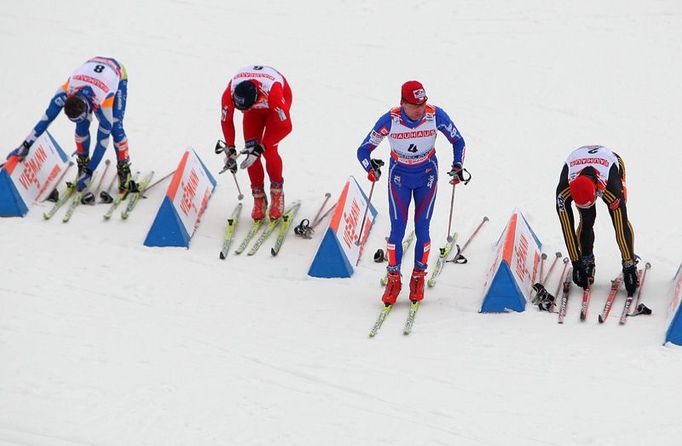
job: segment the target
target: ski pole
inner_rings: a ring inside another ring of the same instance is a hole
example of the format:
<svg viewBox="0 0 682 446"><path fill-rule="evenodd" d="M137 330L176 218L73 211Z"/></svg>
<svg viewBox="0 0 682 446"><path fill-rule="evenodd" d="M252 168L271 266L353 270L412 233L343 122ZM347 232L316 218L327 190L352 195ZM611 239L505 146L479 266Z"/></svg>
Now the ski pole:
<svg viewBox="0 0 682 446"><path fill-rule="evenodd" d="M450 242L452 241L451 228L452 223L453 213L455 194L455 188L456 184L452 184L451 202L450 203L449 218L447 236L446 240Z"/></svg>
<svg viewBox="0 0 682 446"><path fill-rule="evenodd" d="M562 272L560 276L559 284L558 284L555 292L555 296L558 296L560 291L561 291L563 281L565 280L567 267L568 267L569 260L568 256L563 259L564 266Z"/></svg>
<svg viewBox="0 0 682 446"><path fill-rule="evenodd" d="M111 163L110 159L106 159L105 162L105 167L101 177L100 178L96 188L94 189L94 193L93 195L97 194L103 182L108 170Z"/></svg>
<svg viewBox="0 0 682 446"><path fill-rule="evenodd" d="M238 193L238 200L240 201L244 198L244 194L242 192L240 187L235 173L233 171L232 174Z"/></svg>
<svg viewBox="0 0 682 446"><path fill-rule="evenodd" d="M322 204L318 210L313 220L313 226L314 226L320 216L320 215L326 204L331 196L331 193L327 192L326 194L325 192L325 198Z"/></svg>
<svg viewBox="0 0 682 446"><path fill-rule="evenodd" d="M540 269L539 276L540 280L538 281L541 283L543 283L542 279L543 277L544 265L547 257L546 253L543 252L541 255Z"/></svg>
<svg viewBox="0 0 682 446"><path fill-rule="evenodd" d="M651 268L651 265L648 261L645 265L645 268L642 274L641 283L639 284L639 288L637 296L635 303L635 310L633 311L637 311L637 309L640 303L640 299L642 290L644 283L647 271Z"/></svg>
<svg viewBox="0 0 682 446"><path fill-rule="evenodd" d="M368 213L372 198L375 187L376 181L373 181L371 187L369 195L367 202L366 208L363 215L360 231L358 237L359 238L355 241L356 246L360 246L366 218Z"/></svg>
<svg viewBox="0 0 682 446"><path fill-rule="evenodd" d="M176 172L176 170L174 170L172 171L156 181L146 188L145 191L146 192L155 186L168 178Z"/></svg>
<svg viewBox="0 0 682 446"><path fill-rule="evenodd" d="M547 283L547 281L551 275L555 266L557 262L561 257L561 252L556 252L555 257L547 273L544 277L545 278L541 277L541 282L543 285Z"/></svg>
<svg viewBox="0 0 682 446"><path fill-rule="evenodd" d="M46 195L48 196L43 199L39 201L44 201L48 199L54 192L58 188L59 184L65 176L69 169L74 165L74 161L69 161L69 163L66 167L62 172L59 177L55 182L54 184L55 184L53 189L50 194ZM35 200L38 201L40 197L40 196Z"/></svg>
<svg viewBox="0 0 682 446"><path fill-rule="evenodd" d="M331 207L316 221L312 224L311 229L313 229L317 226L336 208L337 204L336 202L332 207Z"/></svg>
<svg viewBox="0 0 682 446"><path fill-rule="evenodd" d="M478 233L484 224L490 220L487 216L484 216L482 220L477 227L469 237L462 247L452 259L446 262L459 263L459 260L464 258L463 253ZM467 262L460 262L465 263Z"/></svg>

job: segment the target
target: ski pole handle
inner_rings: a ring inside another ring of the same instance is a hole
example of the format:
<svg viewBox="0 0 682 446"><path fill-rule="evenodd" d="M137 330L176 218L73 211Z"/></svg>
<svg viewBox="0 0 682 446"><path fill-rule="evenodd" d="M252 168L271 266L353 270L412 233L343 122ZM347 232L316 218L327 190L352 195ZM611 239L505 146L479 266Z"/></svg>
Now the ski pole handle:
<svg viewBox="0 0 682 446"><path fill-rule="evenodd" d="M375 187L376 182L374 181L373 180L372 184L367 202L366 208L363 215L360 231L358 237L359 238L355 241L356 246L360 246L361 242L361 240L364 229L365 222L373 194Z"/></svg>

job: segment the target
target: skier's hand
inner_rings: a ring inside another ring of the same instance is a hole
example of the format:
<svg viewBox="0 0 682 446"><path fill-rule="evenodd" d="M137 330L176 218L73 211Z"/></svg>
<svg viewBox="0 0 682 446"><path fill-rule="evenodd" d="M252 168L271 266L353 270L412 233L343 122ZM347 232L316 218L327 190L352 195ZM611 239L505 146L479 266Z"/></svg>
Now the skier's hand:
<svg viewBox="0 0 682 446"><path fill-rule="evenodd" d="M31 145L28 141L24 141L19 147L13 150L7 155L6 159L8 160L12 157L17 156L20 162L28 155Z"/></svg>
<svg viewBox="0 0 682 446"><path fill-rule="evenodd" d="M234 146L228 146L225 152L226 156L224 168L219 172L222 173L228 170L232 173L235 174L238 168L237 164L237 160L238 154Z"/></svg>
<svg viewBox="0 0 682 446"><path fill-rule="evenodd" d="M639 286L639 281L637 275L637 270L636 263L632 261L623 262L623 279L625 287L627 291L627 296L633 296L635 292Z"/></svg>
<svg viewBox="0 0 682 446"><path fill-rule="evenodd" d="M257 143L256 140L250 140L246 142L245 147L240 153L246 155L246 159L240 164L240 168L247 169L258 159L265 149L262 145Z"/></svg>
<svg viewBox="0 0 682 446"><path fill-rule="evenodd" d="M76 188L78 192L82 191L87 187L90 182L92 178L93 171L86 167L83 170L81 177L77 180L77 184Z"/></svg>
<svg viewBox="0 0 682 446"><path fill-rule="evenodd" d="M378 181L381 175L380 167L384 166L384 162L380 159L370 159L371 168L368 172L368 177L369 181L374 182Z"/></svg>
<svg viewBox="0 0 682 446"><path fill-rule="evenodd" d="M582 260L572 262L573 268L572 276L574 284L586 290L589 286L589 281L587 271L587 264Z"/></svg>
<svg viewBox="0 0 682 446"><path fill-rule="evenodd" d="M464 172L463 167L461 163L454 163L451 169L448 173L449 176L452 177L449 183L455 185L465 181L464 176Z"/></svg>

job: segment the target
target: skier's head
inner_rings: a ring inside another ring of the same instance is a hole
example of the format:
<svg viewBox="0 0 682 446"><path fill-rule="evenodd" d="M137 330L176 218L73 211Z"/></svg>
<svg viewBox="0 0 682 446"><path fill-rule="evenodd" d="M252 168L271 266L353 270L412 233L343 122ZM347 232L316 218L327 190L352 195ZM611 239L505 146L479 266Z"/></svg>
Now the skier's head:
<svg viewBox="0 0 682 446"><path fill-rule="evenodd" d="M428 99L424 87L419 81L411 80L404 83L401 88L401 102L405 102L414 105L421 105L425 104Z"/></svg>
<svg viewBox="0 0 682 446"><path fill-rule="evenodd" d="M597 180L595 176L590 174L590 172L580 172L582 173L569 183L569 187L570 193L577 207L585 209L592 207L595 203L597 196Z"/></svg>
<svg viewBox="0 0 682 446"><path fill-rule="evenodd" d="M77 93L76 94L70 95L65 102L64 109L65 114L71 121L76 123L81 122L86 119L87 115L90 110L89 102L84 97Z"/></svg>
<svg viewBox="0 0 682 446"><path fill-rule="evenodd" d="M258 89L254 82L250 80L245 80L235 86L232 95L233 102L236 108L243 111L247 110L255 104L258 94Z"/></svg>

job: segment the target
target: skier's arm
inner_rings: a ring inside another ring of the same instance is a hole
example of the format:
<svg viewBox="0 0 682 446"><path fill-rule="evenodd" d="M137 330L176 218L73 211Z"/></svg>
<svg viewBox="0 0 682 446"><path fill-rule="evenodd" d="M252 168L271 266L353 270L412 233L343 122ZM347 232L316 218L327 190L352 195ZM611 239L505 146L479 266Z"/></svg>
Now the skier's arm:
<svg viewBox="0 0 682 446"><path fill-rule="evenodd" d="M559 183L556 190L556 209L561 225L563 234L569 257L572 262L576 262L580 260L580 255L579 244L575 230L573 211L571 205L573 200L571 196L568 181L568 165L564 164Z"/></svg>
<svg viewBox="0 0 682 446"><path fill-rule="evenodd" d="M99 107L95 109L95 115L99 121L99 125L97 133L97 141L89 163L88 164L88 168L93 171L96 169L104 155L108 144L113 124L113 111L114 93L107 97Z"/></svg>
<svg viewBox="0 0 682 446"><path fill-rule="evenodd" d="M443 109L436 107L436 124L437 128L449 141L453 148L453 165L458 164L463 165L465 154L465 142L454 123Z"/></svg>
<svg viewBox="0 0 682 446"><path fill-rule="evenodd" d="M222 96L221 103L221 125L225 142L228 147L235 147L235 127L233 122L234 110L235 110L231 95L231 81L230 81Z"/></svg>
<svg viewBox="0 0 682 446"><path fill-rule="evenodd" d="M277 145L284 137L290 133L292 129L292 125L289 113L289 104L286 103L283 97L283 91L281 83L274 83L268 95L269 113L272 115L267 118L269 123L266 127L263 135L262 142L266 149Z"/></svg>
<svg viewBox="0 0 682 446"><path fill-rule="evenodd" d="M391 116L390 111L381 116L372 129L363 141L357 150L357 157L364 169L368 172L372 169L371 160L371 153L381 142L388 133L391 125Z"/></svg>
<svg viewBox="0 0 682 446"><path fill-rule="evenodd" d="M31 146L47 129L64 107L66 99L66 89L68 84L65 84L58 89L52 98L44 114L28 136L26 137L25 141Z"/></svg>
<svg viewBox="0 0 682 446"><path fill-rule="evenodd" d="M602 196L603 200L607 204L614 228L617 242L623 262L634 260L634 231L628 219L624 189L621 177L624 173L624 169L614 164L610 170L607 184ZM619 166L623 164L619 157Z"/></svg>

